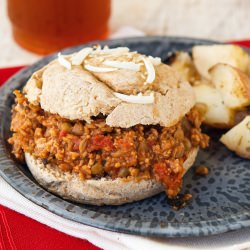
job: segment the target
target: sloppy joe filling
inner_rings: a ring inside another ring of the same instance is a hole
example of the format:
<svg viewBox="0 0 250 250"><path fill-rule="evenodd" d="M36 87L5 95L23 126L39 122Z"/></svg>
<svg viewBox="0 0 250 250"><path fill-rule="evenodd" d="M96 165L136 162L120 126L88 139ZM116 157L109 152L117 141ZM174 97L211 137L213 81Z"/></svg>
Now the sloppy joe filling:
<svg viewBox="0 0 250 250"><path fill-rule="evenodd" d="M191 150L199 145L202 149L208 146L208 136L202 133L200 129L202 118L201 111L196 107L192 108L190 112L180 121L175 125L171 127L164 127L157 125L138 125L125 129L106 125L105 121L105 117L96 117L92 123L90 124L77 120L72 121L62 118L58 115L45 112L41 107L30 104L20 91L15 90L16 103L13 109L13 113L11 125L12 136L8 141L12 146L12 152L17 159L24 161L24 152L29 153L36 158L42 159L44 164L50 164L50 167L58 168L62 171L67 171L78 174L80 179L97 179L103 177L109 177L113 179L120 177L125 181L133 178L139 181L143 179L155 179L165 185L166 193L170 198L176 196L180 190L182 183L182 178L184 171L183 164Z"/></svg>

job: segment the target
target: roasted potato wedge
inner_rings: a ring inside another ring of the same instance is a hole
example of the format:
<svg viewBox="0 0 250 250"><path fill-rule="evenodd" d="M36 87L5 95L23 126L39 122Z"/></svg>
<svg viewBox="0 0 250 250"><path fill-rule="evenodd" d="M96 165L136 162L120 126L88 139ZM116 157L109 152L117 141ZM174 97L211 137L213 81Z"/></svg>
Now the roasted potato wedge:
<svg viewBox="0 0 250 250"><path fill-rule="evenodd" d="M218 63L224 63L233 66L246 73L250 73L250 57L247 52L244 51L241 47L234 45L200 45L193 47L192 52L194 63L195 66L200 75L208 79L211 77L208 71L211 67Z"/></svg>
<svg viewBox="0 0 250 250"><path fill-rule="evenodd" d="M227 107L235 109L240 109L250 105L250 79L247 75L236 68L226 64L219 63L212 67L209 71L211 77L211 81L216 88L220 93L224 102Z"/></svg>
<svg viewBox="0 0 250 250"><path fill-rule="evenodd" d="M231 129L225 134L220 138L220 141L229 149L233 151L240 156L245 158L249 158L250 160L250 117L249 115L245 117L243 121L242 121Z"/></svg>
<svg viewBox="0 0 250 250"><path fill-rule="evenodd" d="M182 80L190 82L192 84L196 81L200 79L200 77L195 67L192 59L190 55L186 52L179 51L175 53L170 63L170 66L177 70L180 75L181 75L182 79Z"/></svg>
<svg viewBox="0 0 250 250"><path fill-rule="evenodd" d="M197 103L202 103L206 105L207 106L207 110L205 114L205 119L204 123L210 126L218 128L229 128L233 126L234 124L234 119L235 111L225 106L222 99L221 95L218 90L214 87L210 85L202 83L200 85L194 86L193 85L194 92L195 90L196 99Z"/></svg>

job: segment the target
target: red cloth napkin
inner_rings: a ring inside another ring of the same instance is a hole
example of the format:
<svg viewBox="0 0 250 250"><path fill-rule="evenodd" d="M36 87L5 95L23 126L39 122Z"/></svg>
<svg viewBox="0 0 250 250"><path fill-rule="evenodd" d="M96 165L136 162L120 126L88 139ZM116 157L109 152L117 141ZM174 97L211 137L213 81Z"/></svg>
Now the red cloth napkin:
<svg viewBox="0 0 250 250"><path fill-rule="evenodd" d="M71 250L79 249L98 250L99 248L85 240L79 239L65 234L40 223L36 221L0 205L0 250L12 250L16 249L25 250L29 249L42 250L51 250L49 249L58 250L66 250L73 249ZM0 69L0 86L12 75L23 67L16 67L10 68Z"/></svg>
<svg viewBox="0 0 250 250"><path fill-rule="evenodd" d="M238 41L231 41L230 43L242 46L250 48L250 40L242 40Z"/></svg>
<svg viewBox="0 0 250 250"><path fill-rule="evenodd" d="M49 249L47 250L54 249L66 250L71 249L84 249L95 250L100 249L95 246L87 241L76 238L65 234L40 223L36 221L18 213L0 205L0 250L19 249L23 250L30 249L42 250ZM21 66L19 67L0 69L0 85L4 83L10 76L22 68ZM232 43L247 47L250 47L250 40L244 40L242 41L234 41L230 43Z"/></svg>

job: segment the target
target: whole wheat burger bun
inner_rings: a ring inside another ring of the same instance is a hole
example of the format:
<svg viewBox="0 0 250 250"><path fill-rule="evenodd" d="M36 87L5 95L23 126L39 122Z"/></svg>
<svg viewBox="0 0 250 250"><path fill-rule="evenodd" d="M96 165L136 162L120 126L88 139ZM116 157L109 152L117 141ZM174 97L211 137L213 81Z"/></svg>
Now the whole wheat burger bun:
<svg viewBox="0 0 250 250"><path fill-rule="evenodd" d="M119 178L113 180L105 178L94 180L80 180L78 175L60 171L58 168L43 164L41 160L35 158L29 154L25 153L26 162L32 174L39 184L49 191L66 199L80 203L98 205L119 205L144 199L153 196L165 190L162 184L153 179L149 180L144 180L137 182L132 179L130 181ZM190 152L184 164L184 175L193 164L198 152L198 148L193 148Z"/></svg>
<svg viewBox="0 0 250 250"><path fill-rule="evenodd" d="M177 125L191 111L195 104L195 95L191 85L182 79L176 71L167 65L161 62L160 58L155 58L134 52L130 52L128 48L104 49L86 48L74 54L59 57L33 74L22 91L30 104L37 105L48 114L57 114L60 118L64 118L73 123L80 121L84 124L95 123L98 117L104 120L108 126L125 129L131 129L137 125L155 125L163 127L169 127ZM25 160L33 176L42 187L63 198L85 204L102 205L118 205L148 198L167 189L164 185L153 177L139 181L131 177L111 179L111 177L96 177L92 174L91 179L82 180L77 173L61 171L59 167L43 163L42 159L36 158L25 150ZM189 151L185 152L184 175L194 162L198 151L198 144L194 144ZM55 161L58 166L61 161Z"/></svg>

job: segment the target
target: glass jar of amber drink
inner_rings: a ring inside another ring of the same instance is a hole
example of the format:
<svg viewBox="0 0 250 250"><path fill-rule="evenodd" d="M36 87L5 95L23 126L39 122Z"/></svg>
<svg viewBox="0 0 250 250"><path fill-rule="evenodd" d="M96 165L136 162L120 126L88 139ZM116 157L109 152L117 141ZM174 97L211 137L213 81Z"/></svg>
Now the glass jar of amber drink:
<svg viewBox="0 0 250 250"><path fill-rule="evenodd" d="M31 51L41 54L47 54L61 49L70 46L98 39L105 39L108 34L108 22L110 14L110 0L26 0L8 0L8 14L12 24L13 34L14 38L18 44Z"/></svg>

